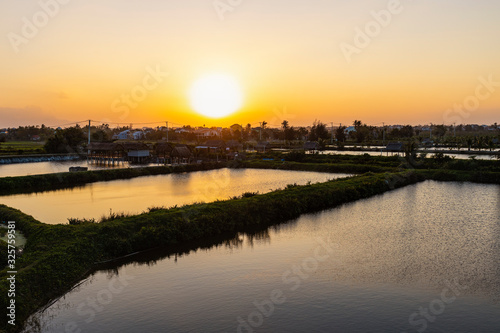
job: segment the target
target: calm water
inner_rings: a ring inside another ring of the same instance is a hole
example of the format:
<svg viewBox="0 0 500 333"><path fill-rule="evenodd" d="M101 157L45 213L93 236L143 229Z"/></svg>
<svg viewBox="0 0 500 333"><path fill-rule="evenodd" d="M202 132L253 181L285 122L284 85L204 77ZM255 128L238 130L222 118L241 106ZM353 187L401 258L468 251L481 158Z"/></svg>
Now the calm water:
<svg viewBox="0 0 500 333"><path fill-rule="evenodd" d="M320 154L335 155L362 155L367 154L371 156L393 156L393 153L367 151L369 152L359 151L321 151ZM457 159L470 159L471 156L475 156L476 160L496 160L496 157L491 155L485 155L463 154L450 154L448 153L443 155L448 156ZM434 153L428 153L427 158L434 156ZM400 153L399 156L404 156L404 153ZM398 155L395 152L394 155ZM416 153L419 154L419 152Z"/></svg>
<svg viewBox="0 0 500 333"><path fill-rule="evenodd" d="M77 161L43 162L20 163L10 164L0 164L0 177L10 177L32 175L65 172L69 172L69 167L76 166L87 167L91 170L98 170L114 168L141 167L145 165L129 165L127 161L126 163L115 164L115 166L104 166L92 164L88 164L86 160L75 160ZM150 166L157 166L157 164L150 164Z"/></svg>
<svg viewBox="0 0 500 333"><path fill-rule="evenodd" d="M23 194L0 197L0 203L19 209L43 222L52 224L67 223L67 218L92 218L99 219L104 215L108 216L112 212L139 213L152 206L163 206L167 207L198 202L211 202L219 199L223 200L249 192L257 192L264 193L296 183L302 186L308 182L315 183L346 176L346 174L340 174L294 171L240 169L223 169L210 171L142 177L126 180L120 180L90 184L78 188L46 192L34 194Z"/></svg>
<svg viewBox="0 0 500 333"><path fill-rule="evenodd" d="M61 298L39 316L43 325L43 332L340 332L500 332L500 186L434 182L429 181L316 214L304 216L288 223L252 234L240 234L215 246L174 254L151 252L97 271L81 285Z"/></svg>

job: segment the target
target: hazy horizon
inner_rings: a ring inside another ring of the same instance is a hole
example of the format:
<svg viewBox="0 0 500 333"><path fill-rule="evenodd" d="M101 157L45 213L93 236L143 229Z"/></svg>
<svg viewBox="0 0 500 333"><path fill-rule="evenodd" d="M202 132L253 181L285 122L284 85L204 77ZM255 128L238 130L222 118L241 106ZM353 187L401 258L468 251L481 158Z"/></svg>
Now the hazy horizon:
<svg viewBox="0 0 500 333"><path fill-rule="evenodd" d="M355 2L318 0L232 1L223 0L129 1L33 0L0 4L0 32L4 37L0 43L0 59L3 69L0 85L0 128L40 124L55 125L91 119L107 123L129 123L167 121L176 124L198 126L226 126L264 121L276 125L287 119L294 126L309 126L315 119L328 123L351 125L355 118L371 125L382 124L492 124L499 121L500 101L500 46L498 42L500 3L492 0L477 2L470 0L450 1L371 0ZM242 104L233 114L217 119L201 115L193 109L189 90L195 81L211 73L221 73L235 78L242 93Z"/></svg>

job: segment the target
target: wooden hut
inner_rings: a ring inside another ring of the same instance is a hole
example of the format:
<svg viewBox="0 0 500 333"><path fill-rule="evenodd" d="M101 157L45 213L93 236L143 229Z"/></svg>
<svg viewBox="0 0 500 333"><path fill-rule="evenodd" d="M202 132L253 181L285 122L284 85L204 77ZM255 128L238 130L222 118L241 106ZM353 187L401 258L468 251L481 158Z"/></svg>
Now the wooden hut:
<svg viewBox="0 0 500 333"><path fill-rule="evenodd" d="M172 163L180 164L181 163L190 163L193 157L193 155L191 151L188 147L189 146L185 145L177 144L173 149L171 153Z"/></svg>
<svg viewBox="0 0 500 333"><path fill-rule="evenodd" d="M394 154L395 153L399 153L403 151L403 144L400 142L391 142L386 146L385 150L387 153L388 154L390 152Z"/></svg>
<svg viewBox="0 0 500 333"><path fill-rule="evenodd" d="M113 143L91 142L88 146L89 155L87 157L88 162L98 164L103 164L114 165L115 163L124 162L125 160L125 152L123 146L120 144Z"/></svg>
<svg viewBox="0 0 500 333"><path fill-rule="evenodd" d="M258 152L265 152L267 148L268 150L269 144L269 142L265 141L261 141L257 143L256 147L255 147Z"/></svg>
<svg viewBox="0 0 500 333"><path fill-rule="evenodd" d="M230 140L226 143L226 147L230 149L233 152L238 152L243 150L243 145L239 142L235 140Z"/></svg>
<svg viewBox="0 0 500 333"><path fill-rule="evenodd" d="M128 161L132 163L145 163L149 160L150 154L150 148L146 144L138 142L126 142L120 143L127 155Z"/></svg>
<svg viewBox="0 0 500 333"><path fill-rule="evenodd" d="M309 151L314 151L312 152L319 150L319 143L315 141L309 141L304 144L304 150Z"/></svg>
<svg viewBox="0 0 500 333"><path fill-rule="evenodd" d="M172 159L171 154L173 150L174 149L172 144L165 142L161 142L156 145L155 150L157 161L159 163L169 164L172 163Z"/></svg>

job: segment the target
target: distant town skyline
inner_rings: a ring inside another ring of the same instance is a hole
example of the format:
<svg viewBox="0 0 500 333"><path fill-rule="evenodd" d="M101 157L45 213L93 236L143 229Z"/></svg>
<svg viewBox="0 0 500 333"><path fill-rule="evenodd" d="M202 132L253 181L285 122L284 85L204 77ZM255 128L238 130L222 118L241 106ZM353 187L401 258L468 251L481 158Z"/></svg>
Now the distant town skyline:
<svg viewBox="0 0 500 333"><path fill-rule="evenodd" d="M500 107L500 46L498 39L500 5L499 1L445 0L441 1L373 0L350 2L338 0L212 1L147 1L42 0L18 2L7 1L0 4L0 60L2 64L2 77L0 81L0 128L42 124L55 125L90 119L107 123L136 123L164 121L195 126L227 126L265 121L276 125L287 119L294 126L310 126L316 119L328 123L352 124L355 118L369 124L468 124L489 125L499 121ZM206 84L193 95L194 87L200 80ZM228 80L215 80L213 76L225 76Z"/></svg>

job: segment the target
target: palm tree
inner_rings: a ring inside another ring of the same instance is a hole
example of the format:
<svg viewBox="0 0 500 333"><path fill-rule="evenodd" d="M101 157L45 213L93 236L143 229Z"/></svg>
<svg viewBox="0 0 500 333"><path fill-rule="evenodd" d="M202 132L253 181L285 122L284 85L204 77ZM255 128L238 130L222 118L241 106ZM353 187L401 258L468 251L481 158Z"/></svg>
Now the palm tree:
<svg viewBox="0 0 500 333"><path fill-rule="evenodd" d="M286 120L284 120L281 125L282 125L283 129L286 130L289 126L289 122Z"/></svg>
<svg viewBox="0 0 500 333"><path fill-rule="evenodd" d="M283 120L282 125L281 123L283 130L283 134L284 142L288 141L287 140L287 130L289 126L289 122L287 120Z"/></svg>
<svg viewBox="0 0 500 333"><path fill-rule="evenodd" d="M260 134L260 141L262 141L262 130L265 129L265 128L267 124L267 122L266 121L262 121L261 123Z"/></svg>

